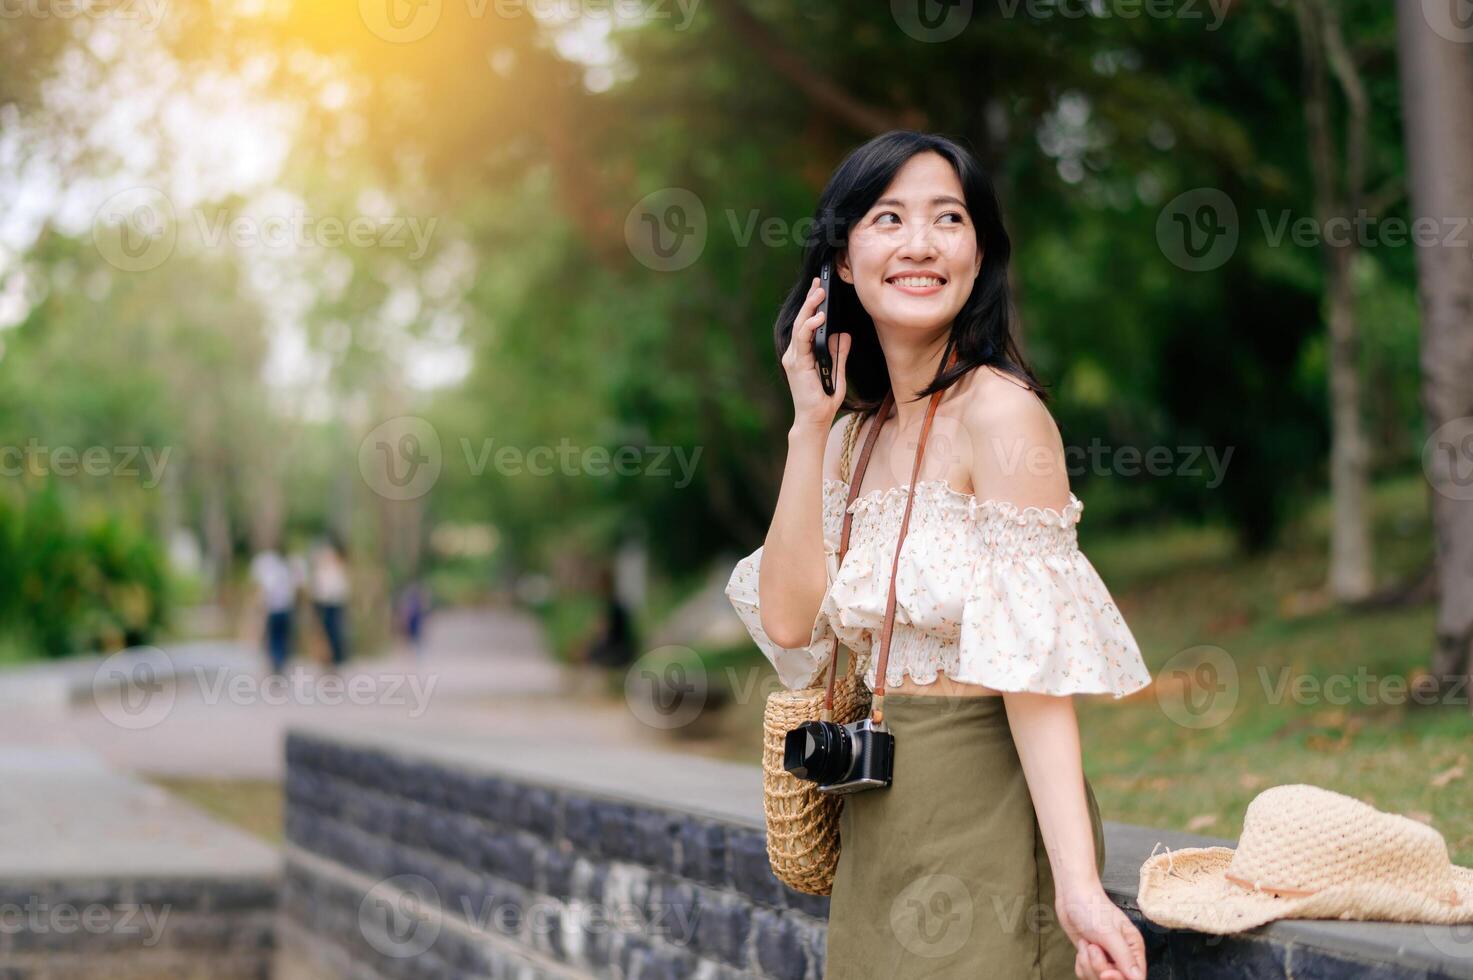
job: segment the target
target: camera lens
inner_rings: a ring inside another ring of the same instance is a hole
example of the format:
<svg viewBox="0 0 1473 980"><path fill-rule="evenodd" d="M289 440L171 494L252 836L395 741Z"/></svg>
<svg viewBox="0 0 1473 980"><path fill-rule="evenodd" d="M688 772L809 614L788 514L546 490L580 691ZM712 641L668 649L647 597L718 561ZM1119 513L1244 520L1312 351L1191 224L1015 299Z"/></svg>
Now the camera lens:
<svg viewBox="0 0 1473 980"><path fill-rule="evenodd" d="M849 771L852 757L852 742L849 731L835 722L812 721L804 723L786 734L784 749L784 769L798 778L823 783L831 783Z"/></svg>

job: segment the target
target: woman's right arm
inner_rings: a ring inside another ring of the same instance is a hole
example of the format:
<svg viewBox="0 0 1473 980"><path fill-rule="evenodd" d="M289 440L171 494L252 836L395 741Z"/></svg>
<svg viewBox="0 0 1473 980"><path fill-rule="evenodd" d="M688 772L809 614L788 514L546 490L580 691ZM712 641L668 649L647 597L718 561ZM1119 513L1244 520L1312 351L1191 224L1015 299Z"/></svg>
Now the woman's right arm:
<svg viewBox="0 0 1473 980"><path fill-rule="evenodd" d="M828 585L823 536L822 484L825 473L834 473L844 426L836 425L829 430L795 425L788 433L788 455L779 497L765 542L758 583L762 626L775 643L793 649L807 644Z"/></svg>
<svg viewBox="0 0 1473 980"><path fill-rule="evenodd" d="M845 395L847 356L852 338L847 334L831 335L829 342L835 365L835 393L831 396L823 392L812 351L812 337L823 316L816 311L823 294L815 278L795 323L788 348L781 360L794 400L794 422L788 432L788 451L781 488L763 551L758 587L762 627L773 641L783 647L801 647L808 643L828 585L823 534L823 480L827 474L836 474L843 428L832 423Z"/></svg>

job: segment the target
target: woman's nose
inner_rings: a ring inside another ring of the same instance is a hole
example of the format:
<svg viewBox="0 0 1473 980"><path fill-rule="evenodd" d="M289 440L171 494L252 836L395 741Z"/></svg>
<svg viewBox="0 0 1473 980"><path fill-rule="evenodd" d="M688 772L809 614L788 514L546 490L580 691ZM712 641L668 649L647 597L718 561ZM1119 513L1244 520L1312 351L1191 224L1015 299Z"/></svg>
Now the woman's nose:
<svg viewBox="0 0 1473 980"><path fill-rule="evenodd" d="M938 254L936 245L929 225L921 225L907 239L900 253L901 258L909 260L922 260L934 257Z"/></svg>

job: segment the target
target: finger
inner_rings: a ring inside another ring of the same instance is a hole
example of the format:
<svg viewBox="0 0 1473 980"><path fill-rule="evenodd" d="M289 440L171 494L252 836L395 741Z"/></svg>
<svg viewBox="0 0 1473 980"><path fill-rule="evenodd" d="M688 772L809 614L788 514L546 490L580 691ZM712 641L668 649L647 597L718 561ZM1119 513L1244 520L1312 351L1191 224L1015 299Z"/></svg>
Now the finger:
<svg viewBox="0 0 1473 980"><path fill-rule="evenodd" d="M1130 952L1130 976L1143 979L1147 973L1147 964L1143 937L1137 927L1127 919L1121 922L1121 931Z"/></svg>
<svg viewBox="0 0 1473 980"><path fill-rule="evenodd" d="M816 276L812 281L807 295L795 318L793 331L790 340L790 347L796 348L799 344L799 333L802 325L812 317L817 311L822 298L822 291L819 287L819 280ZM807 343L811 344L811 333Z"/></svg>
<svg viewBox="0 0 1473 980"><path fill-rule="evenodd" d="M815 278L804 301L795 318L790 337L789 352L800 360L805 353L809 356L810 362L807 366L812 367L812 334L817 325L813 321L822 297L822 292L818 284L819 280Z"/></svg>
<svg viewBox="0 0 1473 980"><path fill-rule="evenodd" d="M1121 973L1132 961L1131 953L1123 935L1118 932L1105 932L1101 937L1100 945L1104 947L1104 954L1108 955L1110 965L1116 967L1116 972Z"/></svg>
<svg viewBox="0 0 1473 980"><path fill-rule="evenodd" d="M811 316L806 320L801 321L798 329L794 331L793 343L799 366L803 368L816 368L816 359L813 352L814 336L819 325L824 322L824 315L821 311Z"/></svg>
<svg viewBox="0 0 1473 980"><path fill-rule="evenodd" d="M1091 942L1087 944L1089 963L1095 974L1102 980L1123 980L1118 970L1114 969L1106 957L1105 953L1098 944Z"/></svg>
<svg viewBox="0 0 1473 980"><path fill-rule="evenodd" d="M1087 943L1081 941L1077 949L1075 968L1076 976L1081 980L1099 980L1089 963L1086 951Z"/></svg>

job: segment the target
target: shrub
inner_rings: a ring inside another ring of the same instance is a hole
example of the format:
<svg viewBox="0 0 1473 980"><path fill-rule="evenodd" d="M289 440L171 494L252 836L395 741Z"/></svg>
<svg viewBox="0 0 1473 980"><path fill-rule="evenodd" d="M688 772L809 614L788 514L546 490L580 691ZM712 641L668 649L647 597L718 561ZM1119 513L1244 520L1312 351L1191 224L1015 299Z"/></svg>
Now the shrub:
<svg viewBox="0 0 1473 980"><path fill-rule="evenodd" d="M0 496L0 636L6 644L51 657L113 649L149 642L166 625L169 602L168 564L160 542L126 519L114 513L83 517L55 487L47 486L35 492Z"/></svg>

